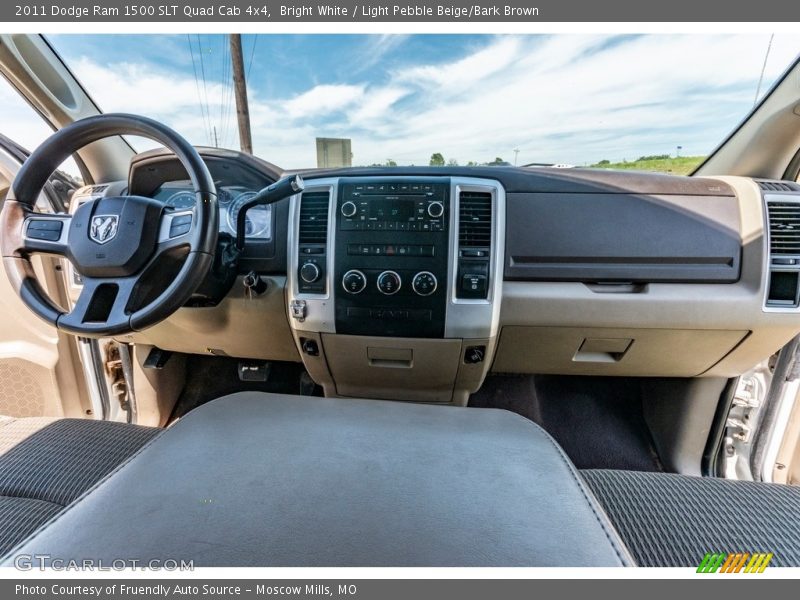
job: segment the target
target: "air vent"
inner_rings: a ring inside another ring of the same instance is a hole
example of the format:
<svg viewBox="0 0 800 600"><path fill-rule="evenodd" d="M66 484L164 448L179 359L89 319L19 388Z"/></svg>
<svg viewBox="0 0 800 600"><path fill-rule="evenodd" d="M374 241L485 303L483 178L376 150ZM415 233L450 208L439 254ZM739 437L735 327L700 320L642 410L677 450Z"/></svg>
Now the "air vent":
<svg viewBox="0 0 800 600"><path fill-rule="evenodd" d="M777 255L800 255L800 202L773 201L767 201L767 207L769 218L770 252L773 257Z"/></svg>
<svg viewBox="0 0 800 600"><path fill-rule="evenodd" d="M490 193L472 192L461 192L459 199L459 249L482 248L488 250L491 244L492 224L492 197Z"/></svg>
<svg viewBox="0 0 800 600"><path fill-rule="evenodd" d="M760 188L765 191L778 192L789 192L800 191L800 186L796 183L788 181L766 180L762 180L757 182Z"/></svg>
<svg viewBox="0 0 800 600"><path fill-rule="evenodd" d="M91 185L80 188L73 194L77 197L90 196L95 196L100 195L109 187L108 184L104 184L100 185Z"/></svg>
<svg viewBox="0 0 800 600"><path fill-rule="evenodd" d="M488 298L490 279L490 251L492 239L492 194L483 192L462 191L459 196L459 235L457 288L456 293L457 298L476 300Z"/></svg>
<svg viewBox="0 0 800 600"><path fill-rule="evenodd" d="M309 193L303 193L301 201L299 229L299 242L301 245L306 244L320 244L324 245L327 241L327 234L329 203L329 192L311 192Z"/></svg>

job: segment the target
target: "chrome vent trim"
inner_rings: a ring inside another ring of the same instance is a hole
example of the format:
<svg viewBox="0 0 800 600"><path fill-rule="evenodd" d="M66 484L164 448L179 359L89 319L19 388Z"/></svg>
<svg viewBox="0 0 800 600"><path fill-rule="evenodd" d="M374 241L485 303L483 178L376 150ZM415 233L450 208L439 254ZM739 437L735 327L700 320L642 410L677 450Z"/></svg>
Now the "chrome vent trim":
<svg viewBox="0 0 800 600"><path fill-rule="evenodd" d="M298 244L326 244L328 237L328 223L329 215L330 193L326 191L306 192L301 195L299 225Z"/></svg>
<svg viewBox="0 0 800 600"><path fill-rule="evenodd" d="M487 192L462 191L459 196L459 245L460 249L473 248L489 249L491 245L493 221L492 212L492 194Z"/></svg>

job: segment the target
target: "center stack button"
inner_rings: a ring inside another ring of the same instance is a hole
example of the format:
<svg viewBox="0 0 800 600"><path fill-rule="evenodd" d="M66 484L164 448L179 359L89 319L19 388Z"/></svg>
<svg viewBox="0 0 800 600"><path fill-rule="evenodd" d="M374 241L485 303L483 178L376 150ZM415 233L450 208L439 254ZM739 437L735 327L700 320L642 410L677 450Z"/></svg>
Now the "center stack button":
<svg viewBox="0 0 800 600"><path fill-rule="evenodd" d="M341 212L344 217L349 218L353 217L357 212L357 207L355 203L351 201L347 201L342 204L341 208Z"/></svg>
<svg viewBox="0 0 800 600"><path fill-rule="evenodd" d="M398 292L402 284L400 276L395 271L383 271L378 277L377 282L377 286L380 292L386 295L392 295Z"/></svg>
<svg viewBox="0 0 800 600"><path fill-rule="evenodd" d="M360 270L350 270L345 273L342 279L342 285L345 291L350 294L357 294L363 291L367 284L366 276Z"/></svg>

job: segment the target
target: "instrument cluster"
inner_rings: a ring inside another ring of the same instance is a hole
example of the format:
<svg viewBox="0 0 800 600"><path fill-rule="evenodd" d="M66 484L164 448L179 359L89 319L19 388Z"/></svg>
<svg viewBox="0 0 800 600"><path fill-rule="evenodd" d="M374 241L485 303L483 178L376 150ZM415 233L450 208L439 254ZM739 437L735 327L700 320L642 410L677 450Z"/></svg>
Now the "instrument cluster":
<svg viewBox="0 0 800 600"><path fill-rule="evenodd" d="M236 185L222 186L218 185L217 190L220 215L220 231L235 235L238 215L242 206L256 194L258 190L253 190L243 186ZM158 200L175 210L185 210L193 207L195 203L195 195L188 182L168 182L161 186L154 196ZM272 239L272 209L270 205L254 207L248 210L246 217L246 238L250 239L268 241Z"/></svg>

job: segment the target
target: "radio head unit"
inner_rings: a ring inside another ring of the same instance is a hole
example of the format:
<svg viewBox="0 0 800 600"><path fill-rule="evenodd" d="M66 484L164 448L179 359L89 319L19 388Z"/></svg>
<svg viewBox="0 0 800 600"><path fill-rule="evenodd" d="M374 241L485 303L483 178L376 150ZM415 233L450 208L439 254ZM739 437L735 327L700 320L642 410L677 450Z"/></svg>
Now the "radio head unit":
<svg viewBox="0 0 800 600"><path fill-rule="evenodd" d="M334 274L334 288L337 333L405 337L443 337L447 297L449 207L450 183L448 178L404 179L361 178L349 180L340 186L336 206L337 229Z"/></svg>
<svg viewBox="0 0 800 600"><path fill-rule="evenodd" d="M446 231L445 208L449 191L449 183L396 182L376 182L348 183L342 186L339 207L339 230L344 231Z"/></svg>

